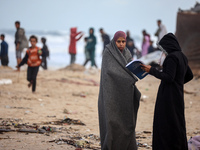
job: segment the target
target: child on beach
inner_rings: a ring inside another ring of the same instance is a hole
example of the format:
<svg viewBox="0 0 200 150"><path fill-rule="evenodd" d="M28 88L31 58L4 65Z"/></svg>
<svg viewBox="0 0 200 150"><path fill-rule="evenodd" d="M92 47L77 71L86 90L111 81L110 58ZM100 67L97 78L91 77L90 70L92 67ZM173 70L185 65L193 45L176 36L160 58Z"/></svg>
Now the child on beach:
<svg viewBox="0 0 200 150"><path fill-rule="evenodd" d="M83 65L83 66L87 66L85 65L90 61L90 57L89 52L86 47L87 43L88 37L85 37L84 40L86 44L84 48L85 52L85 61Z"/></svg>
<svg viewBox="0 0 200 150"><path fill-rule="evenodd" d="M76 52L77 54L76 49L76 42L81 39L81 38L83 35L83 33L81 32L77 32L77 28L75 27L74 27L70 29L70 33L71 31L70 36L70 42L69 49L69 53L71 57L71 59L70 64L74 64L76 59Z"/></svg>
<svg viewBox="0 0 200 150"><path fill-rule="evenodd" d="M42 52L42 61L41 65L44 70L47 70L47 56L49 59L49 50L46 44L46 38L42 37L41 39L42 45L43 43Z"/></svg>
<svg viewBox="0 0 200 150"><path fill-rule="evenodd" d="M32 92L34 93L36 89L36 80L40 64L41 64L41 60L40 57L42 54L42 52L40 48L36 46L37 42L38 41L36 36L32 35L29 40L31 44L31 47L26 51L26 55L25 56L22 60L18 66L15 67L19 68L26 63L28 64L27 76L27 80L29 81L28 87L31 87L32 85Z"/></svg>

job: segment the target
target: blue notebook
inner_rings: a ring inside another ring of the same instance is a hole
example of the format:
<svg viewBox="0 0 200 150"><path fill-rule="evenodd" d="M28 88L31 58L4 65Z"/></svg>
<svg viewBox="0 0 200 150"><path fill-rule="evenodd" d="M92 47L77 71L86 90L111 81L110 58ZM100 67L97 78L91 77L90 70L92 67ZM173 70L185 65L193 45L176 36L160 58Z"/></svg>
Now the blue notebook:
<svg viewBox="0 0 200 150"><path fill-rule="evenodd" d="M144 71L143 71L141 67L142 67L141 64L145 64L141 61L139 60L134 60L130 62L126 65L126 69L127 68L135 75L140 79L144 79L143 78L148 75L148 73Z"/></svg>

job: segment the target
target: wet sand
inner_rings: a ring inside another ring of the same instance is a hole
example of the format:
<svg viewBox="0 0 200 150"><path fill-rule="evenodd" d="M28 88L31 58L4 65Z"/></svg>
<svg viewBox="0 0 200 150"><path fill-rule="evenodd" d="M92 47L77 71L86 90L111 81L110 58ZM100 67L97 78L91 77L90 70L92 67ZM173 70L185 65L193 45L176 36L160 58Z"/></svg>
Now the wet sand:
<svg viewBox="0 0 200 150"><path fill-rule="evenodd" d="M26 79L26 66L18 73L11 68L0 67L0 80L5 79L12 81L12 83L4 84L0 82L0 129L13 129L13 132L0 132L0 149L9 150L13 149L18 150L20 149L25 150L29 149L34 150L39 149L44 150L51 149L62 150L64 149L75 150L78 146L87 147L82 149L100 149L99 140L98 110L97 105L99 89L100 75L100 70L94 71L85 70L82 66L77 65L73 68L68 67L63 69L53 71L49 70L45 71L40 68L37 78L37 82L36 93L32 93L30 88L27 87L28 83ZM139 149L151 149L152 135L153 115L155 102L157 91L160 81L149 75L144 79L137 82L136 84L142 95L138 115L136 131L137 136L137 140L140 144ZM200 135L200 108L200 79L194 79L185 85L185 112L188 140L191 136ZM45 133L40 133L20 132L19 128L29 130L36 130L48 127L52 130L50 131L45 130ZM56 121L60 121L60 125L56 125ZM65 122L67 119L72 122ZM79 125L82 123L86 125Z"/></svg>

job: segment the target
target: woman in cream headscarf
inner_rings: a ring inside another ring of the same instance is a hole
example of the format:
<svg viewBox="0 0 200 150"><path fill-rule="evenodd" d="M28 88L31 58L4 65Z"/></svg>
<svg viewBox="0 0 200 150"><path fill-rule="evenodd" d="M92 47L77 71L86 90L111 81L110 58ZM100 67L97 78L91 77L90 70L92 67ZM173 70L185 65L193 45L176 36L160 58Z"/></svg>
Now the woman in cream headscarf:
<svg viewBox="0 0 200 150"><path fill-rule="evenodd" d="M106 47L103 52L103 57L102 61L101 74L100 87L98 103L99 119L100 130L101 146L101 150L136 150L137 146L135 136L135 132L137 113L139 105L139 100L141 95L137 88L135 84L138 81L136 77L125 67L127 63L131 61L132 57L130 51L126 47L126 35L123 31L119 31L115 33L114 37L110 43Z"/></svg>

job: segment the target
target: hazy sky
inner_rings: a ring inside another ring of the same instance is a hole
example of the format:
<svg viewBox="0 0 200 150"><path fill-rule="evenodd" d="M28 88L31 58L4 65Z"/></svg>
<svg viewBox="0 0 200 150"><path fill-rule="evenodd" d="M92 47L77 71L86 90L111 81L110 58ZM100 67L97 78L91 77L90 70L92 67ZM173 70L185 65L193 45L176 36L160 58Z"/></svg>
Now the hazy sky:
<svg viewBox="0 0 200 150"><path fill-rule="evenodd" d="M21 23L21 27L25 28L25 30L48 30L52 31L59 30L64 30L69 31L69 27L77 26L79 31L83 31L88 35L88 30L91 26L95 28L95 34L99 34L99 28L103 27L106 32L113 35L116 31L121 30L125 31L130 29L131 35L141 35L141 30L146 29L153 37L153 35L157 28L156 20L161 19L165 25L168 31L174 33L176 29L176 20L178 8L184 9L189 9L194 6L197 0L129 0L32 0L0 0L0 33L2 29L15 29L14 22L18 19Z"/></svg>

